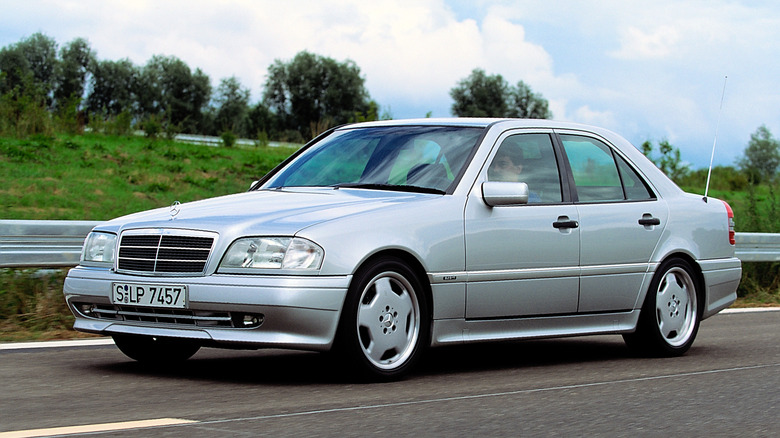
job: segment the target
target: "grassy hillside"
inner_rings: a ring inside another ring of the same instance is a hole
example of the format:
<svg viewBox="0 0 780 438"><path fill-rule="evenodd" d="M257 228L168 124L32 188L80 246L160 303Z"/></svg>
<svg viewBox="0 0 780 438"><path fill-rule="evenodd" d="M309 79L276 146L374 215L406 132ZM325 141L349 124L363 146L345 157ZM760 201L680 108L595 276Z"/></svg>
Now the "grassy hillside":
<svg viewBox="0 0 780 438"><path fill-rule="evenodd" d="M155 140L139 137L111 137L100 135L42 137L24 140L0 139L0 173L2 180L0 187L0 219L39 219L104 220L129 213L167 205L177 200L183 202L243 191L247 190L252 181L260 177L292 153L295 149L283 148L229 148L184 144L162 139Z"/></svg>

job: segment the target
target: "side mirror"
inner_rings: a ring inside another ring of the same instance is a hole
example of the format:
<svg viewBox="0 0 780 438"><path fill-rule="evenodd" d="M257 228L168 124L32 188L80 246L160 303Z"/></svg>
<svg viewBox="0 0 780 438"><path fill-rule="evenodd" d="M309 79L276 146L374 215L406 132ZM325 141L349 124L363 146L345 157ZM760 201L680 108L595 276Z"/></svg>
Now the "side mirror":
<svg viewBox="0 0 780 438"><path fill-rule="evenodd" d="M252 182L249 187L249 191L253 190L253 189L259 182L259 180L256 180Z"/></svg>
<svg viewBox="0 0 780 438"><path fill-rule="evenodd" d="M518 182L509 182L487 181L482 184L482 194L484 202L489 206L493 207L498 206L527 204L529 197L529 190L526 183Z"/></svg>

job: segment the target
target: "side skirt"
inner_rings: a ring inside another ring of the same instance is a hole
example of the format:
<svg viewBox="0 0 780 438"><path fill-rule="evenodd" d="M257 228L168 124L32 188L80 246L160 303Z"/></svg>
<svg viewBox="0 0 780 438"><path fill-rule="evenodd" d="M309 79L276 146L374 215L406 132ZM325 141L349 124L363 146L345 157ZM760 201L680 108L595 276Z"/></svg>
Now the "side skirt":
<svg viewBox="0 0 780 438"><path fill-rule="evenodd" d="M604 334L619 334L633 332L636 328L640 311L638 309L625 312L520 318L514 319L472 320L460 319L445 319L433 321L431 345L436 346L485 341L495 341L562 337Z"/></svg>

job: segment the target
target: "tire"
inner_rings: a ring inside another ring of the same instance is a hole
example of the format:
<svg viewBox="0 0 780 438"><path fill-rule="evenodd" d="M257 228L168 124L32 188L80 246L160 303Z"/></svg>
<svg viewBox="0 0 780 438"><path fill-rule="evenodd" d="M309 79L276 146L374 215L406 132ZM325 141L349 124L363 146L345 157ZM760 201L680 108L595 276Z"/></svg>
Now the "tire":
<svg viewBox="0 0 780 438"><path fill-rule="evenodd" d="M701 317L701 310L699 304L699 292L700 286L694 271L689 262L682 259L674 258L663 262L652 279L639 319L635 333L623 335L629 347L639 352L654 356L678 356L686 353L693 343L698 331Z"/></svg>
<svg viewBox="0 0 780 438"><path fill-rule="evenodd" d="M116 345L125 355L132 359L146 364L163 365L185 361L195 354L200 348L199 344L186 340L176 340L168 338L160 338L148 336L122 335L114 335L113 338Z"/></svg>
<svg viewBox="0 0 780 438"><path fill-rule="evenodd" d="M370 380L388 381L400 378L411 369L429 343L430 323L427 300L422 284L412 270L400 260L393 258L383 258L369 263L356 274L350 287L342 314L336 345L336 350L359 375Z"/></svg>

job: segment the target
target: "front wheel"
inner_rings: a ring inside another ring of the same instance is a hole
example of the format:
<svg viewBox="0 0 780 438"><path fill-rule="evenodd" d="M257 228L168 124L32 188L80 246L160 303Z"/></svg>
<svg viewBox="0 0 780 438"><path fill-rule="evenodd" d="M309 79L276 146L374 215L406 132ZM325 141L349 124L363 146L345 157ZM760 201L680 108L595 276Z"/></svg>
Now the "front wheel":
<svg viewBox="0 0 780 438"><path fill-rule="evenodd" d="M337 345L350 364L356 367L361 374L372 379L387 380L398 378L407 372L417 360L428 343L430 328L427 300L421 283L413 271L403 262L394 258L384 258L373 262L359 271L350 287L343 311Z"/></svg>
<svg viewBox="0 0 780 438"><path fill-rule="evenodd" d="M684 354L691 346L696 336L700 321L699 297L698 292L699 286L690 263L682 259L671 259L661 264L651 282L640 316L636 332L624 335L625 342L632 348L652 355L675 356Z"/></svg>
<svg viewBox="0 0 780 438"><path fill-rule="evenodd" d="M124 354L130 358L143 363L157 365L163 365L183 361L190 358L200 349L200 345L191 341L147 336L125 335L114 335L113 338L116 345Z"/></svg>

